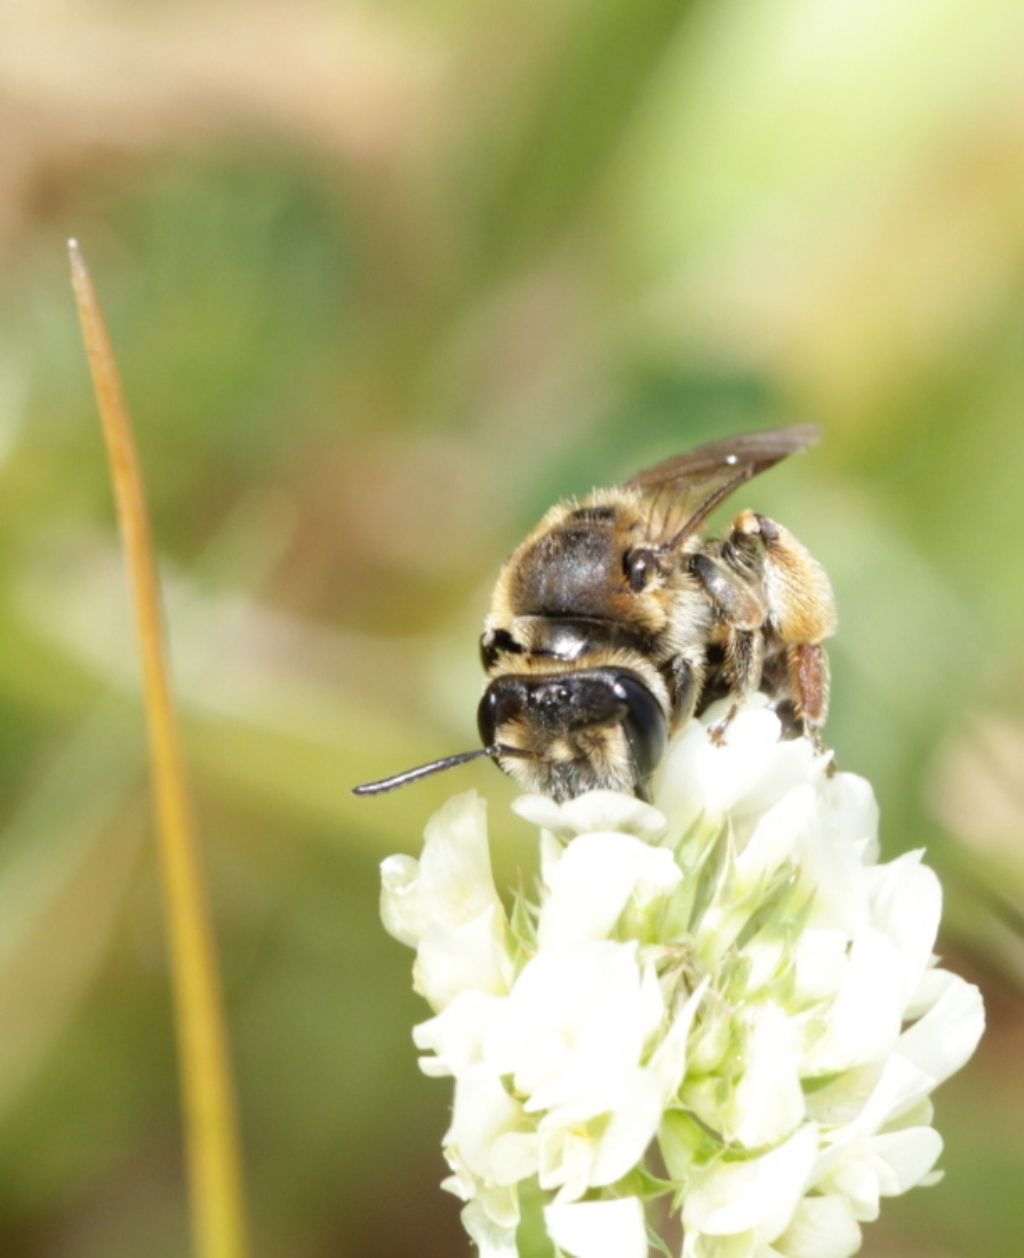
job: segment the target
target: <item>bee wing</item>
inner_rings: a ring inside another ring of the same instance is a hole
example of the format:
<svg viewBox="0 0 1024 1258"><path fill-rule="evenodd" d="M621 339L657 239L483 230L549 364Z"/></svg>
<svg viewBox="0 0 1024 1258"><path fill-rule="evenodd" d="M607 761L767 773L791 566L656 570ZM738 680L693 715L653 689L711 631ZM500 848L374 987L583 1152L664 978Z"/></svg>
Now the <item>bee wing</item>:
<svg viewBox="0 0 1024 1258"><path fill-rule="evenodd" d="M820 440L821 430L812 425L799 425L737 436L708 444L648 468L625 482L622 487L639 491L650 502L653 537L669 548L677 546L700 526L711 511L739 486L793 453L805 450Z"/></svg>

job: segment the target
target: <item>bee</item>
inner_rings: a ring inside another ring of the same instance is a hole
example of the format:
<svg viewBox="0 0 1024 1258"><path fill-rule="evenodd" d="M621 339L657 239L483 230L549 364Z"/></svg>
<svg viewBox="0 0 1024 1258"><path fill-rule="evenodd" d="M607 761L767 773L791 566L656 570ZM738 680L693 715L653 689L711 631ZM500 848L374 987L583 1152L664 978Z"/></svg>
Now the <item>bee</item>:
<svg viewBox="0 0 1024 1258"><path fill-rule="evenodd" d="M554 505L501 568L479 645L488 682L477 711L482 747L355 788L358 795L381 793L479 757L488 756L522 788L562 802L594 789L625 791L649 799L651 779L671 737L718 698L730 702L709 734L721 744L746 695L761 689L769 696L788 736L807 735L818 744L829 702L829 669L824 644L837 628L834 598L826 572L784 526L749 509L738 513L724 537L705 537L700 530L711 512L745 482L821 439L813 426L794 426L716 441L655 465L620 484Z"/></svg>

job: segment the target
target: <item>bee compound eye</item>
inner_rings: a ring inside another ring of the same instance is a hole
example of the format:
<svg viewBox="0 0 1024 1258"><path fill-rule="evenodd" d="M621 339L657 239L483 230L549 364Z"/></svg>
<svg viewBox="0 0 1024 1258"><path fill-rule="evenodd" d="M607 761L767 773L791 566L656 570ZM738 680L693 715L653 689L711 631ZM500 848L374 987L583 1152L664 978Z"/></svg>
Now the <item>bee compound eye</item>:
<svg viewBox="0 0 1024 1258"><path fill-rule="evenodd" d="M478 729L484 746L491 746L495 743L498 732L504 723L521 714L527 705L527 697L522 683L517 679L506 676L493 680L483 694L478 707Z"/></svg>
<svg viewBox="0 0 1024 1258"><path fill-rule="evenodd" d="M649 689L637 678L628 674L619 674L614 683L615 696L627 706L622 722L634 761L638 778L642 780L650 776L664 754L667 744L667 730L666 719L661 707Z"/></svg>
<svg viewBox="0 0 1024 1258"><path fill-rule="evenodd" d="M483 745L488 748L494 743L497 724L498 696L493 686L486 690L479 703L477 717L478 729Z"/></svg>

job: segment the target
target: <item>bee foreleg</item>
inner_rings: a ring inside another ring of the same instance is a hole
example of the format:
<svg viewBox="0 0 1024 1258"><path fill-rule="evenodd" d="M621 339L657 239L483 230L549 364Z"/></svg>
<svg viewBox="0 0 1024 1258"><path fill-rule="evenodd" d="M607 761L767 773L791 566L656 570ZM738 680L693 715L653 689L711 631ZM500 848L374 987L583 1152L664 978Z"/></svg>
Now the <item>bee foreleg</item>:
<svg viewBox="0 0 1024 1258"><path fill-rule="evenodd" d="M703 652L693 651L675 656L662 666L661 671L667 683L672 705L672 728L678 730L693 714L703 688L705 673L705 664Z"/></svg>
<svg viewBox="0 0 1024 1258"><path fill-rule="evenodd" d="M827 656L822 643L834 634L836 627L836 610L831 586L823 568L787 529L766 517L745 510L734 520L729 542L740 554L757 538L763 546L763 589L767 608L769 629L784 649L786 668L785 686L789 693L774 696L777 701L791 700L797 720L815 741L827 715L829 691L829 672Z"/></svg>

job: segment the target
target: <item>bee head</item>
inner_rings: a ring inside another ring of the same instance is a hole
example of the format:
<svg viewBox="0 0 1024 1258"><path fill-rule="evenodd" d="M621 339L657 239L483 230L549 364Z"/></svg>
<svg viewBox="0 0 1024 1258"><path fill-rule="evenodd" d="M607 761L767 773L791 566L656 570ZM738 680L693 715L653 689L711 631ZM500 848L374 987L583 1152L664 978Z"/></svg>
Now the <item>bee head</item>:
<svg viewBox="0 0 1024 1258"><path fill-rule="evenodd" d="M525 789L546 793L561 802L592 789L628 790L643 794L648 779L663 755L668 738L665 711L641 677L631 670L615 666L545 675L505 675L494 680L485 691L478 710L479 733L486 747L494 747L496 763Z"/></svg>

